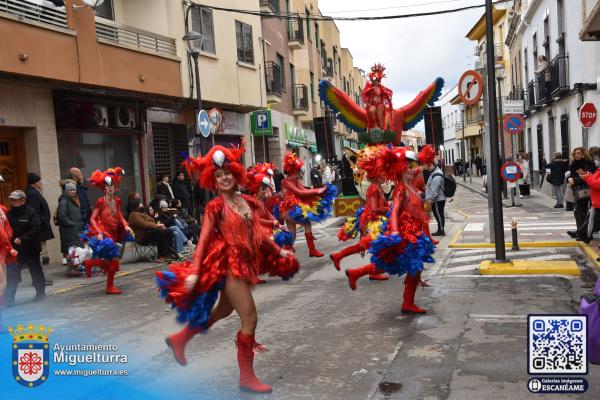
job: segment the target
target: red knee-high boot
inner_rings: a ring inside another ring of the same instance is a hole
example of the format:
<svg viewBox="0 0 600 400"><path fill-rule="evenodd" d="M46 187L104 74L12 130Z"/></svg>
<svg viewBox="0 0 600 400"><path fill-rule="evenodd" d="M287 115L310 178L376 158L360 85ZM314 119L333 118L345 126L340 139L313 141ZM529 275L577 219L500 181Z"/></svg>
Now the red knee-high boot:
<svg viewBox="0 0 600 400"><path fill-rule="evenodd" d="M310 232L305 232L305 236L309 250L309 256L312 257L322 257L325 255L324 254L316 249L314 241L315 240L314 235Z"/></svg>
<svg viewBox="0 0 600 400"><path fill-rule="evenodd" d="M405 286L403 294L403 302L401 310L402 314L424 314L428 311L415 305L414 302L415 293L419 283L420 275L413 276L407 275L405 279Z"/></svg>
<svg viewBox="0 0 600 400"><path fill-rule="evenodd" d="M239 388L243 391L258 393L268 393L272 392L272 387L261 382L254 373L253 364L255 349L259 352L262 346L256 343L254 336L244 334L240 331L238 331L236 340L237 350L237 356L240 373Z"/></svg>
<svg viewBox="0 0 600 400"><path fill-rule="evenodd" d="M92 276L92 267L100 267L105 270L106 270L105 260L101 259L90 259L83 261L83 262L85 269L85 273L86 277L91 278Z"/></svg>
<svg viewBox="0 0 600 400"><path fill-rule="evenodd" d="M349 285L352 290L356 290L356 286L357 280L363 276L373 273L382 272L376 268L373 264L367 264L357 268L345 270L349 281Z"/></svg>
<svg viewBox="0 0 600 400"><path fill-rule="evenodd" d="M114 286L114 280L116 272L119 270L119 259L114 259L109 261L108 260L107 277L107 281L105 293L110 294L120 294L123 292Z"/></svg>
<svg viewBox="0 0 600 400"><path fill-rule="evenodd" d="M430 231L429 225L428 223L424 223L423 226L423 230L427 236L431 239L432 243L435 245L439 244L439 241L435 239L432 238Z"/></svg>
<svg viewBox="0 0 600 400"><path fill-rule="evenodd" d="M355 244L347 247L336 253L331 253L330 257L334 264L334 266L339 272L340 268L340 263L342 259L350 255L359 253L364 250L360 243Z"/></svg>
<svg viewBox="0 0 600 400"><path fill-rule="evenodd" d="M180 331L167 337L165 341L167 345L173 352L174 358L180 365L185 366L187 362L185 355L185 349L187 342L193 338L196 334L201 333L207 330L213 325L214 322L211 317L206 323L205 328L199 327L192 327L188 324Z"/></svg>

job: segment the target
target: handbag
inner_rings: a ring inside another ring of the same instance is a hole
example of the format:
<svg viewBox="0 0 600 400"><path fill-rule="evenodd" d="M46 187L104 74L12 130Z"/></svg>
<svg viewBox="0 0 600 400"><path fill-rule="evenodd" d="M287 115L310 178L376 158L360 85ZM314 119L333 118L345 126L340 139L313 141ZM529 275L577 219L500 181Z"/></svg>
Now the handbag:
<svg viewBox="0 0 600 400"><path fill-rule="evenodd" d="M573 195L576 202L590 197L590 195L589 188L583 188L579 189L574 189L573 191Z"/></svg>

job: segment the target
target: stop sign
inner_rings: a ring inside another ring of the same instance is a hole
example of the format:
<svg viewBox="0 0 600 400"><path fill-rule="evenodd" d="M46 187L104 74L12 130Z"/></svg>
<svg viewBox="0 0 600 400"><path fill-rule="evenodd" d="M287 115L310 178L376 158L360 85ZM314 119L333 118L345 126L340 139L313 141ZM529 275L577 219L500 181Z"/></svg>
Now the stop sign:
<svg viewBox="0 0 600 400"><path fill-rule="evenodd" d="M597 114L597 109L593 103L585 103L580 110L579 117L582 124L585 128L590 128L596 122Z"/></svg>

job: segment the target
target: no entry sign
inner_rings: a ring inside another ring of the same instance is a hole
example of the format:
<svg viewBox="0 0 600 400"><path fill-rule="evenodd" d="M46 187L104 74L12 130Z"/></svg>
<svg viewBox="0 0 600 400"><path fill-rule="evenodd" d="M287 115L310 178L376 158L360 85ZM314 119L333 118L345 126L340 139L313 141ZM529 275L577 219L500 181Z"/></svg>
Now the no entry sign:
<svg viewBox="0 0 600 400"><path fill-rule="evenodd" d="M521 115L517 114L509 114L504 117L503 126L505 131L511 134L515 134L522 133L524 129L525 125L525 121Z"/></svg>
<svg viewBox="0 0 600 400"><path fill-rule="evenodd" d="M467 105L472 105L478 102L482 96L483 90L483 79L481 75L477 72L473 70L468 70L460 77L458 89L459 96L463 103Z"/></svg>
<svg viewBox="0 0 600 400"><path fill-rule="evenodd" d="M589 128L595 124L597 117L597 109L593 103L586 103L580 108L579 118L584 128Z"/></svg>
<svg viewBox="0 0 600 400"><path fill-rule="evenodd" d="M521 174L521 167L516 163L512 161L508 161L502 165L501 170L501 178L508 182L514 183L520 178Z"/></svg>

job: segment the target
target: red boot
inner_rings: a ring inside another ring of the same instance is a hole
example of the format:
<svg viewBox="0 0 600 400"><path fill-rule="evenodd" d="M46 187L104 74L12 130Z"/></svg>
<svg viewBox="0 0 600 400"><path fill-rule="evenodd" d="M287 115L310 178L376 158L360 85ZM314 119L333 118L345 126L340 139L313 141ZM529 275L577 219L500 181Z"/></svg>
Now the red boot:
<svg viewBox="0 0 600 400"><path fill-rule="evenodd" d="M92 267L100 267L106 271L106 267L105 260L101 259L90 259L83 261L83 262L85 269L85 275L88 279L92 277Z"/></svg>
<svg viewBox="0 0 600 400"><path fill-rule="evenodd" d="M349 285L352 290L356 290L356 284L358 279L365 275L373 273L377 273L380 271L372 264L368 264L361 267L346 270L346 274L349 281Z"/></svg>
<svg viewBox="0 0 600 400"><path fill-rule="evenodd" d="M307 245L309 249L309 256L312 257L322 257L325 255L324 254L316 249L314 242L315 239L313 234L311 233L313 232L305 232L306 242L307 240Z"/></svg>
<svg viewBox="0 0 600 400"><path fill-rule="evenodd" d="M434 245L440 244L439 243L439 241L434 239L433 238L431 235L429 225L429 223L427 222L423 224L423 230L425 233L430 239Z"/></svg>
<svg viewBox="0 0 600 400"><path fill-rule="evenodd" d="M261 382L256 376L253 369L254 351L260 349L260 345L255 342L254 336L247 335L238 330L236 341L237 349L237 356L240 373L239 387L241 391L245 391L257 393L268 393L272 392L272 387Z"/></svg>
<svg viewBox="0 0 600 400"><path fill-rule="evenodd" d="M385 273L384 273L371 273L373 274L369 274L369 280L385 281L390 279L389 278Z"/></svg>
<svg viewBox="0 0 600 400"><path fill-rule="evenodd" d="M407 275L405 279L405 286L403 294L403 303L401 309L402 314L426 314L427 311L425 309L418 307L414 304L414 299L416 290L419 283L420 275L414 276Z"/></svg>
<svg viewBox="0 0 600 400"><path fill-rule="evenodd" d="M105 293L110 294L120 294L123 292L114 286L114 280L116 272L119 270L119 259L113 259L107 263L109 263L107 270L107 281Z"/></svg>
<svg viewBox="0 0 600 400"><path fill-rule="evenodd" d="M340 268L340 261L347 256L358 253L364 250L360 243L358 243L347 247L336 253L331 253L330 257L334 264L334 266L339 272Z"/></svg>
<svg viewBox="0 0 600 400"><path fill-rule="evenodd" d="M185 347L188 341L197 334L206 331L214 322L211 317L206 325L206 328L196 327L192 327L188 324L180 331L167 337L165 341L167 345L173 352L174 358L181 366L185 366L187 363L185 356Z"/></svg>

